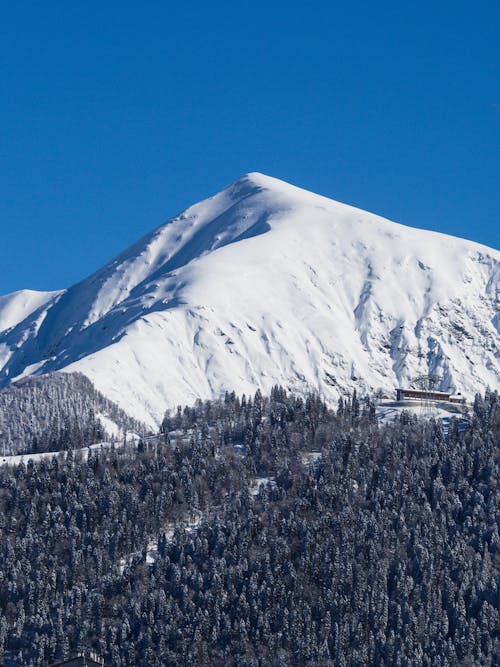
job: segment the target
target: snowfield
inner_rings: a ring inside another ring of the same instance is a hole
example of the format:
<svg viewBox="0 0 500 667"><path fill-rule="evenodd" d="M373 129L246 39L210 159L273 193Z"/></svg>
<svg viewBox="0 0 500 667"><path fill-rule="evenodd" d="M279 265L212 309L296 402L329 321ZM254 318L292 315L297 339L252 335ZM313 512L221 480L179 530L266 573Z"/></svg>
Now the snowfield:
<svg viewBox="0 0 500 667"><path fill-rule="evenodd" d="M36 310L43 306L57 296L61 292L41 292L30 290L21 290L4 296L0 296L0 333L15 326L24 320Z"/></svg>
<svg viewBox="0 0 500 667"><path fill-rule="evenodd" d="M193 206L150 233L90 277L65 291L22 298L23 292L0 298L0 387L22 376L56 370L79 371L87 375L100 391L133 416L153 426L161 421L165 408L216 396L228 389L249 393L259 388L267 393L278 382L299 393L315 388L329 401L350 390L392 392L398 385L405 386L416 375L433 372L443 377L442 388L460 392L468 398L487 387L500 388L498 355L500 252L476 243L428 231L409 228L263 175L254 173L246 175L211 198Z"/></svg>
<svg viewBox="0 0 500 667"><path fill-rule="evenodd" d="M37 463L43 460L52 460L53 457L65 459L67 458L68 450L58 450L58 451L35 453L14 455L0 456L0 465L5 465L16 466L22 463L26 464L30 461ZM93 450L97 450L109 448L113 445L109 442L101 442L81 448L73 451L84 460L82 461L87 461L89 452ZM116 446L120 446L120 443L114 443Z"/></svg>

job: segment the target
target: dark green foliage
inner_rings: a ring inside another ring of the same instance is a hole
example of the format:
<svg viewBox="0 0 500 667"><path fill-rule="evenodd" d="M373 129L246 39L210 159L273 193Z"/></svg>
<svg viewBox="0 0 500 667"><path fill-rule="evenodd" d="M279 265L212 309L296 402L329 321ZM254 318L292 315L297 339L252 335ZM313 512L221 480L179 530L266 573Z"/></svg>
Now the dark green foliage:
<svg viewBox="0 0 500 667"><path fill-rule="evenodd" d="M78 373L54 373L19 381L0 391L0 455L7 455L39 452L56 451L81 447L101 441L107 436L98 416L99 412L105 415L121 428L141 433L145 427L137 421L130 418L121 409L98 392L87 377Z"/></svg>
<svg viewBox="0 0 500 667"><path fill-rule="evenodd" d="M223 401L200 403L165 418L162 437L139 448L104 451L82 462L77 456L0 470L0 641L8 665L37 667L84 646L102 652L112 666L261 666L330 665L336 667L498 665L498 443L500 403L496 392L477 399L470 423L463 429L454 420L445 434L439 422L422 421L405 414L393 426L377 427L371 402L352 397L334 414L318 398L296 399L277 387L268 398L227 395ZM255 475L273 478L255 497L250 492ZM153 538L157 547L154 562L147 562L147 546ZM320 449L323 455L315 463L303 455ZM196 527L188 526L194 516L204 517Z"/></svg>

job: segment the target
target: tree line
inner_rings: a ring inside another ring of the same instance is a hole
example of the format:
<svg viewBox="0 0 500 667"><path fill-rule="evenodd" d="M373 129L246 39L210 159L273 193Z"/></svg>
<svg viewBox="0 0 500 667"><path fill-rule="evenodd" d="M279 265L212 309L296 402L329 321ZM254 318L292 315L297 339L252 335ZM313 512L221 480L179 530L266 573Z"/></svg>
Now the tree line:
<svg viewBox="0 0 500 667"><path fill-rule="evenodd" d="M498 548L498 444L500 404L496 391L477 396L467 424L453 418L446 432L440 421L424 420L404 412L393 424L378 425L372 399L351 396L332 411L316 395L302 399L277 386L268 397L227 394L222 400L201 402L166 415L158 439L123 448L91 452L86 461L77 454L0 470L0 651L7 666L41 667L83 648L97 650L112 667L212 665L243 667L329 665L336 667L498 665ZM267 480L257 492L255 477ZM202 518L194 528L190 523L194 515Z"/></svg>

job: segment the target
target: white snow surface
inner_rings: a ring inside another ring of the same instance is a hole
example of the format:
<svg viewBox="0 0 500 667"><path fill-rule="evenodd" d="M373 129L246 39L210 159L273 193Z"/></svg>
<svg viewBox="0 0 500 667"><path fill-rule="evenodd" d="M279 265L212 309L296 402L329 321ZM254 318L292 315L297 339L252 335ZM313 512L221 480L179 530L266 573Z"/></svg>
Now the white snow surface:
<svg viewBox="0 0 500 667"><path fill-rule="evenodd" d="M67 458L68 450L60 450L54 451L37 453L0 456L0 465L8 465L15 466L24 463L25 465L30 461L37 463L43 460L51 460L53 457L65 459ZM107 442L101 442L75 450L82 459L83 461L87 461L89 452L93 450L97 450L110 448L113 443Z"/></svg>
<svg viewBox="0 0 500 667"><path fill-rule="evenodd" d="M44 292L29 290L20 290L4 296L0 296L0 333L17 325L38 309L45 306L49 301L57 296L60 292Z"/></svg>
<svg viewBox="0 0 500 667"><path fill-rule="evenodd" d="M258 387L266 393L277 383L299 392L316 389L329 401L352 389L390 392L419 374L433 372L443 376L442 387L470 397L488 386L499 389L499 360L498 356L500 252L489 247L442 234L407 227L257 173L251 173L154 230L90 277L64 291L33 299L23 312L17 293L0 298L0 321L11 326L0 332L0 387L23 375L59 370L84 372L99 390L133 416L153 426L161 421L165 408L218 396L226 390L253 393Z"/></svg>
<svg viewBox="0 0 500 667"><path fill-rule="evenodd" d="M471 407L466 405L461 406L444 402L435 402L431 401L427 403L420 401L414 401L410 400L401 402L393 401L381 401L378 405L376 410L378 419L380 423L390 423L401 416L402 412L407 412L421 418L448 421L453 417L459 419L465 418Z"/></svg>

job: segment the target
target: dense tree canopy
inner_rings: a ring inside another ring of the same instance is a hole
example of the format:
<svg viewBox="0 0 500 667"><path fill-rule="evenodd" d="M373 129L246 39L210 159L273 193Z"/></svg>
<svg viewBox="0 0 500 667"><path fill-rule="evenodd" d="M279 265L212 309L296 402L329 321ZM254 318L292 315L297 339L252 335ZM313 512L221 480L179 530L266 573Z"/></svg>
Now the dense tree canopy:
<svg viewBox="0 0 500 667"><path fill-rule="evenodd" d="M65 450L99 442L110 436L103 425L99 415L106 415L119 429L140 433L145 430L145 426L127 416L118 406L98 392L87 377L79 373L55 373L23 379L0 391L0 456Z"/></svg>
<svg viewBox="0 0 500 667"><path fill-rule="evenodd" d="M0 470L0 647L7 665L41 667L80 648L94 648L114 667L213 665L256 666L331 665L336 667L498 665L498 445L500 402L496 392L477 397L468 423L452 419L446 431L440 422L420 420L405 413L394 424L378 426L372 401L353 396L332 412L315 396L302 400L277 387L269 397L226 395L224 400L201 403L165 416L160 438L128 447L91 453L87 461L75 454Z"/></svg>

